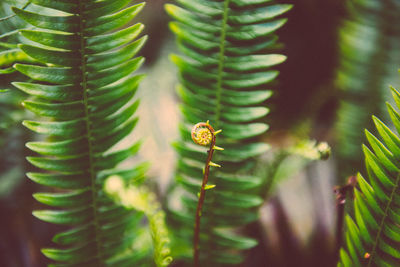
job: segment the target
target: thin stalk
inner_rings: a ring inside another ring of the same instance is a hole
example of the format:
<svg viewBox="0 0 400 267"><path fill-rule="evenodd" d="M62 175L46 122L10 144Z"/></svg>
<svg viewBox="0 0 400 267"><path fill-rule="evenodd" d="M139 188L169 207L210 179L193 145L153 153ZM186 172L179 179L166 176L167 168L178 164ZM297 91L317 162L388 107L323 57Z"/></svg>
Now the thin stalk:
<svg viewBox="0 0 400 267"><path fill-rule="evenodd" d="M266 177L261 188L262 188L263 195L265 200L266 200L270 197L271 189L273 186L275 182L276 175L280 166L287 158L290 154L283 150L281 150L274 156L273 161L269 164L268 169L268 173L267 171Z"/></svg>
<svg viewBox="0 0 400 267"><path fill-rule="evenodd" d="M215 117L215 127L219 127L220 125L221 107L222 93L223 87L222 89L223 76L225 61L225 55L226 37L228 18L230 0L225 0L224 3L224 8L222 21L221 28L221 34L219 48L218 71L217 75L216 90L216 94Z"/></svg>
<svg viewBox="0 0 400 267"><path fill-rule="evenodd" d="M221 131L217 131L216 133L207 120L207 123L199 123L194 126L192 130L192 138L194 142L201 145L205 145L210 144L209 149L207 152L208 154L205 165L203 179L199 195L199 198L195 216L194 238L193 241L193 249L194 267L199 267L199 244L200 226L200 222L202 214L202 210L205 198L206 188L208 182L209 176L210 166L219 166L211 161L215 150L217 147L215 146L216 142L216 134ZM197 131L202 128L203 128L202 133ZM205 128L207 128L206 132L204 132ZM222 149L221 147L217 149Z"/></svg>
<svg viewBox="0 0 400 267"><path fill-rule="evenodd" d="M343 231L344 221L345 205L345 201L338 201L338 199L337 198L336 205L336 210L337 214L336 219L335 241L335 262L338 262L340 249L343 241Z"/></svg>
<svg viewBox="0 0 400 267"><path fill-rule="evenodd" d="M86 131L87 137L88 146L89 164L90 184L92 196L92 201L91 205L92 207L95 236L95 244L97 252L97 258L99 266L104 266L104 256L102 252L101 243L101 234L100 224L98 218L98 203L97 198L98 190L96 186L96 174L94 166L92 135L90 124L91 124L89 106L89 99L87 83L87 64L85 55L86 53L86 46L84 33L85 25L83 16L84 8L83 1L79 1L78 8L79 6L79 14L80 18L79 23L80 48L81 64L81 75L82 79L80 84L83 92L83 100L85 116Z"/></svg>
<svg viewBox="0 0 400 267"><path fill-rule="evenodd" d="M193 250L194 260L194 267L199 267L199 242L200 226L200 222L203 204L204 204L206 190L205 188L208 182L210 165L214 151L214 147L216 142L216 137L213 133L212 139L209 150L207 151L208 153L204 171L203 179L200 191L199 199L196 211L195 223L194 234L194 242L193 240L194 246Z"/></svg>
<svg viewBox="0 0 400 267"><path fill-rule="evenodd" d="M354 185L355 186L358 179L354 176L350 176L346 185L337 187L334 190L336 197L336 208L337 214L336 218L335 247L335 262L338 262L339 258L339 252L342 245L343 239L344 216L345 212L345 206L348 193L352 197Z"/></svg>

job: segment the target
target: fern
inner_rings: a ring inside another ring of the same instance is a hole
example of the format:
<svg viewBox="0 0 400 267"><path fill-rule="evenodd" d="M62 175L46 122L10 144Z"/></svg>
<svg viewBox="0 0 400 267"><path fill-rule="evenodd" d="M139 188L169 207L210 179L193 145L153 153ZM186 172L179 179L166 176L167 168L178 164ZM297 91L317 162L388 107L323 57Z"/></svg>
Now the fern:
<svg viewBox="0 0 400 267"><path fill-rule="evenodd" d="M55 193L38 193L34 195L36 200L57 209L33 211L33 215L46 222L70 226L69 230L57 234L53 240L61 248L47 248L42 251L50 259L64 264L56 266L103 266L108 265L119 266L132 265L137 259L131 255L114 260L113 256L123 251L132 244L133 235L123 234L134 226L135 222L128 211L109 200L102 190L104 179L110 175L117 174L127 179L143 175L144 169L141 165L132 169L116 169L118 164L132 155L139 149L139 143L135 143L127 149L119 149L114 146L132 131L137 121L133 116L138 105L138 101L131 101L143 75L131 76L143 62L143 57L132 58L144 43L147 37L132 42L140 33L143 26L138 24L120 29L130 22L142 8L143 4L126 7L132 1L126 0L82 1L78 0L64 1L31 0L31 3L40 7L44 11L51 9L55 17L16 8L12 9L19 17L37 28L33 30L20 30L23 36L37 44L35 45L22 44L18 47L31 57L44 64L40 66L36 65L19 64L13 65L17 70L35 80L35 83L15 82L16 87L31 95L33 99L27 100L23 103L25 107L40 116L48 118L40 121L24 121L24 125L37 133L48 135L48 141L30 142L26 146L44 156L27 158L33 165L48 172L44 173L29 173L28 177L39 184L58 188L62 191Z"/></svg>
<svg viewBox="0 0 400 267"><path fill-rule="evenodd" d="M359 189L355 189L354 214L355 220L347 214L346 221L347 228L346 237L346 248L341 248L339 266L400 266L400 219L399 215L400 205L400 140L399 136L394 133L381 121L377 118L373 116L373 120L382 140L379 140L366 129L366 136L371 147L372 151L366 146L363 147L368 173L369 181L365 180L359 173L358 180ZM388 110L393 123L399 133L400 131L400 115L391 104L387 104ZM400 95L396 90L392 88L392 94L396 102L397 108L400 108Z"/></svg>
<svg viewBox="0 0 400 267"><path fill-rule="evenodd" d="M0 5L0 86L0 145L1 149L0 156L3 160L0 169L0 198L6 195L10 196L15 195L15 190L22 186L24 181L24 174L29 167L23 157L25 150L24 143L31 139L32 133L21 126L21 122L26 116L26 112L21 106L21 102L26 96L23 92L16 90L12 90L11 82L15 80L27 80L28 78L18 73L12 66L18 62L35 62L18 48L19 37L17 28L26 27L22 20L18 19L12 12L8 1L3 1ZM23 8L27 7L26 1L19 3L15 3ZM19 195L17 199L23 199Z"/></svg>
<svg viewBox="0 0 400 267"><path fill-rule="evenodd" d="M380 89L385 88L388 82L397 79L396 67L398 63L395 54L398 49L399 36L397 24L392 22L398 18L399 6L392 1L382 1L378 0L364 1L355 0L347 2L349 16L343 21L343 25L340 31L340 64L337 74L337 85L342 91L342 97L338 113L337 128L338 143L337 150L339 162L340 175L344 177L353 174L354 169L360 169L362 165L362 152L358 144L363 140L362 129L372 127L368 114L374 114L380 117L384 116L384 102L386 92Z"/></svg>
<svg viewBox="0 0 400 267"><path fill-rule="evenodd" d="M115 201L120 202L125 207L129 209L134 209L143 212L146 216L149 222L153 246L153 255L154 261L157 267L167 267L171 262L173 258L169 256L170 252L169 246L170 240L168 230L165 224L165 213L161 210L161 206L157 201L156 195L143 186L139 187L130 185L126 186L120 176L115 175L108 178L105 183L105 189L106 193L113 197Z"/></svg>
<svg viewBox="0 0 400 267"><path fill-rule="evenodd" d="M256 137L266 132L269 127L262 120L269 111L262 103L272 95L269 87L279 73L270 68L284 61L286 56L271 53L276 46L277 37L273 33L284 24L286 19L277 17L290 9L290 5L278 5L269 0L252 0L248 1L236 0L215 1L203 0L198 1L184 0L176 0L179 6L168 4L165 9L176 21L170 23L170 28L177 35L179 48L185 56L172 55L172 59L179 68L181 84L178 88L178 93L183 100L182 109L184 123L181 128L182 142L175 144L179 154L177 180L186 191L182 197L184 205L182 209L171 208L171 219L178 229L175 233L190 249L192 240L197 196L201 183L203 163L206 159L206 151L190 143L190 127L196 122L209 120L216 130L222 127L223 131L219 138L219 144L226 149L214 157L224 167L222 171L210 170L210 183L217 187L207 194L202 214L200 249L200 266L215 266L238 263L243 259L236 250L246 250L256 245L256 241L233 233L238 226L243 226L257 219L257 209L263 201L255 192L261 184L261 179L250 174L255 157L267 151L269 145L255 141Z"/></svg>
<svg viewBox="0 0 400 267"><path fill-rule="evenodd" d="M31 63L35 62L32 58L28 57L25 53L20 50L17 45L19 41L18 29L25 27L25 22L21 20L17 20L15 14L11 15L4 15L12 12L7 0L6 3L0 5L0 15L2 16L0 19L0 26L2 30L0 33L0 74L2 78L1 88L7 87L8 90L10 86L10 80L16 79L14 78L16 77L10 78L16 71L12 66L14 64L18 62ZM25 9L28 7L30 2L26 3L25 1L22 3L20 3L21 9Z"/></svg>

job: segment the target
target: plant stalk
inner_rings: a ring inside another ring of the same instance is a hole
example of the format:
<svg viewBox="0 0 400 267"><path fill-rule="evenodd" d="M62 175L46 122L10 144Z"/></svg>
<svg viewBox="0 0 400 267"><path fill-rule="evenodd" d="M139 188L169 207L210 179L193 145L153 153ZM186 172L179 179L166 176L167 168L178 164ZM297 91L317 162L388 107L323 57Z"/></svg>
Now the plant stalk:
<svg viewBox="0 0 400 267"><path fill-rule="evenodd" d="M283 161L287 159L287 158L290 154L285 151L281 150L274 156L273 161L269 164L267 173L265 179L261 188L262 188L262 193L264 197L265 201L266 199L267 201L270 196L271 190L274 185L277 172Z"/></svg>
<svg viewBox="0 0 400 267"><path fill-rule="evenodd" d="M336 195L336 208L337 212L336 223L336 229L335 236L336 234L335 243L335 262L338 262L339 258L340 249L342 245L343 237L344 218L345 210L346 199L348 195L352 196L353 192L353 188L354 188L358 179L354 176L350 176L346 185L342 186L334 187L334 191Z"/></svg>
<svg viewBox="0 0 400 267"><path fill-rule="evenodd" d="M205 188L208 182L210 166L210 162L211 162L214 151L214 147L216 142L216 137L213 132L212 135L212 140L209 148L204 171L203 179L200 191L198 205L197 205L195 221L194 235L193 244L194 244L193 249L194 267L199 267L199 242L200 226L200 222L202 210L205 198L205 194L206 190Z"/></svg>

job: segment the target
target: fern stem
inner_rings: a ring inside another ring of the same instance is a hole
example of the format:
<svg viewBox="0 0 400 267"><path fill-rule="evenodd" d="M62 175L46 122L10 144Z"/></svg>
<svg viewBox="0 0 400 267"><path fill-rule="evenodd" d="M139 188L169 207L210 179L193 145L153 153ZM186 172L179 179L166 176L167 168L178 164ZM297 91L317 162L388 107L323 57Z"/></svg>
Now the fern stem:
<svg viewBox="0 0 400 267"><path fill-rule="evenodd" d="M196 211L194 234L193 245L193 249L194 267L199 267L199 242L200 226L200 222L203 204L204 204L205 196L206 189L205 188L207 184L209 176L210 162L211 162L214 151L214 147L216 142L216 137L213 132L212 135L212 140L210 144L210 148L209 148L204 171L203 179L200 191L199 199Z"/></svg>
<svg viewBox="0 0 400 267"><path fill-rule="evenodd" d="M352 197L353 190L356 184L357 180L356 176L350 176L346 185L334 188L334 192L336 195L336 208L337 214L336 218L335 247L334 257L336 263L339 259L339 252L342 245L343 237L344 217L346 200L349 193Z"/></svg>
<svg viewBox="0 0 400 267"><path fill-rule="evenodd" d="M378 232L375 238L374 244L372 249L370 253L368 252L371 255L368 259L368 263L367 267L370 267L374 265L373 259L375 255L379 240L381 239L381 236L385 221L388 216L389 212L389 209L394 200L394 198L397 192L396 192L399 187L400 179L400 173L399 173L396 178L395 186L394 186L384 211L384 214L380 223Z"/></svg>
<svg viewBox="0 0 400 267"><path fill-rule="evenodd" d="M225 52L226 30L228 20L229 6L230 0L224 0L224 7L223 16L221 24L221 31L219 49L218 67L217 78L216 98L215 111L215 119L214 126L218 129L220 128L221 106L223 73L225 61ZM196 212L196 220L194 238L194 266L197 267L199 266L199 245L200 219L202 207L204 201L205 193L205 188L204 188L208 181L209 163L211 160L214 150L213 148L215 144L215 136L213 133L213 139L208 152L208 156L206 166L203 182L200 193L199 201ZM215 205L212 202L211 206ZM209 234L212 236L212 233Z"/></svg>
<svg viewBox="0 0 400 267"><path fill-rule="evenodd" d="M219 123L221 111L221 106L220 101L221 103L222 87L222 76L224 68L225 58L225 49L226 33L226 29L228 17L229 4L230 0L225 0L224 3L224 10L222 23L221 28L221 33L219 49L220 50L219 55L218 71L217 76L217 81L216 100L215 121L215 126L217 130L220 126Z"/></svg>
<svg viewBox="0 0 400 267"><path fill-rule="evenodd" d="M336 203L336 213L337 211L336 219L335 240L335 245L334 258L335 262L339 262L340 253L340 249L342 245L343 239L343 231L344 221L345 207L345 203L344 201L340 201L338 197Z"/></svg>
<svg viewBox="0 0 400 267"><path fill-rule="evenodd" d="M93 211L93 217L95 230L95 234L97 255L99 266L103 266L103 257L102 253L100 236L101 234L98 218L97 194L96 181L96 176L94 168L93 150L92 137L90 125L88 97L87 79L86 72L85 44L84 33L85 22L82 16L83 12L83 6L82 1L79 1L79 17L80 15L79 24L80 47L81 61L81 75L82 79L80 84L83 91L83 101L85 113L85 121L87 137L88 144L89 160L89 170L91 182L92 203Z"/></svg>

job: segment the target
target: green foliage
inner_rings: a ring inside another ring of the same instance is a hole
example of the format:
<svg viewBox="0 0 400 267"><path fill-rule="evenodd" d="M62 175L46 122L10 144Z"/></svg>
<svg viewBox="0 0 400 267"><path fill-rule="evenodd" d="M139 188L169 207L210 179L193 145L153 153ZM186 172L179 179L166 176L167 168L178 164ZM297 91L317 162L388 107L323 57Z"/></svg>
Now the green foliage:
<svg viewBox="0 0 400 267"><path fill-rule="evenodd" d="M105 183L105 191L109 194L118 202L127 208L143 212L146 216L149 222L153 246L153 257L157 267L162 267L167 266L172 262L172 258L170 255L169 242L170 242L168 230L165 224L165 214L162 210L160 205L157 201L155 194L151 192L146 188L142 186L140 187L130 185L126 186L120 176L115 175L108 178Z"/></svg>
<svg viewBox="0 0 400 267"><path fill-rule="evenodd" d="M16 70L11 66L18 62L36 62L17 47L18 42L19 44L20 38L18 35L19 29L26 27L26 22L21 20L17 20L15 14L5 16L0 19L1 26L4 31L0 33L0 75L5 75L14 73ZM1 5L0 8L0 14L3 16L3 14L8 14L11 12L9 5L3 3L3 11ZM21 6L21 9L25 9L29 6L29 2L16 1L16 3L7 3L16 5ZM5 1L6 3L9 1Z"/></svg>
<svg viewBox="0 0 400 267"><path fill-rule="evenodd" d="M11 7L5 3L1 3L0 6L0 91L0 145L1 149L0 156L3 160L0 169L0 198L12 196L16 191L24 182L24 173L26 172L27 164L25 164L24 156L25 152L24 143L30 139L32 134L27 130L21 127L20 123L27 115L20 103L26 96L21 92L17 90L12 90L11 81L18 80L25 80L27 78L15 71L12 65L18 62L32 62L33 60L20 50L17 45L19 41L17 29L26 26L23 21L18 19L11 11ZM18 4L23 8L23 3Z"/></svg>
<svg viewBox="0 0 400 267"><path fill-rule="evenodd" d="M181 109L184 119L181 129L182 141L174 145L179 153L177 181L185 190L182 200L184 204L181 210L172 206L170 219L176 227L175 235L179 237L179 242L186 242L187 255L189 259L192 239L197 196L201 184L203 163L206 158L206 151L190 143L190 127L199 121L209 120L215 129L224 129L218 137L218 142L225 150L215 155L215 161L225 167L220 170L211 170L209 183L216 185L215 189L208 191L202 213L201 224L200 258L201 266L216 266L239 263L243 258L236 251L248 249L258 244L255 240L234 233L236 228L257 220L257 209L263 201L255 192L261 185L261 179L251 175L250 169L254 167L254 158L268 150L267 144L256 141L256 137L266 132L269 127L261 121L270 111L263 104L271 95L270 86L279 73L271 68L284 61L286 56L273 53L277 39L274 32L284 24L286 19L278 17L290 9L291 5L277 4L269 0L247 1L236 0L214 1L203 0L199 1L177 0L179 6L168 4L165 9L176 21L170 23L170 29L177 35L179 47L184 56L172 55L172 60L179 67L181 82L177 90L183 101ZM252 186L242 186L250 181Z"/></svg>
<svg viewBox="0 0 400 267"><path fill-rule="evenodd" d="M133 116L139 103L132 100L141 77L131 75L144 62L142 57L132 58L144 43L146 36L132 43L144 27L140 24L125 27L142 8L143 4L126 7L130 2L126 0L86 1L56 1L35 0L31 2L45 12L51 10L52 16L16 8L12 10L21 18L37 28L33 30L22 30L21 34L35 44L19 44L19 49L43 65L14 64L14 68L37 82L13 82L16 87L29 94L31 98L23 103L26 108L41 117L46 117L39 121L24 121L25 126L35 132L49 136L47 141L29 142L27 146L42 156L28 157L28 161L46 173L29 173L28 177L39 184L58 188L57 193L40 193L34 194L35 199L56 209L34 211L33 215L46 222L70 226L69 230L57 234L53 240L59 248L47 248L42 250L47 257L62 264L57 266L132 266L140 260L137 256L130 254L123 257L116 257L131 246L135 236L130 234L131 229L138 224L138 220L134 220L131 212L111 201L102 190L104 179L110 175L117 174L126 179L142 176L145 169L141 166L128 169L117 168L118 164L134 154L139 148L139 143L132 144L128 149L120 149L115 145L129 134L136 125L137 119Z"/></svg>
<svg viewBox="0 0 400 267"><path fill-rule="evenodd" d="M167 4L165 9L174 20L169 26L177 37L182 55L172 55L171 59L179 68L180 82L177 91L182 100L183 122L180 127L181 139L175 146L178 153L176 182L168 192L168 219L173 227L172 252L164 213L154 194L141 184L147 168L146 163L125 169L119 165L139 151L140 142L132 144L127 140L139 120L135 116L140 101L133 100L143 75L133 75L145 59L135 56L146 41L146 36L136 40L144 25L130 23L145 4L130 5L131 0L30 0L5 0L0 6L13 5L13 14L0 10L3 31L0 36L0 74L2 79L0 88L0 143L7 157L3 161L1 184L0 197L11 195L23 171L14 166L8 142L15 134L9 129L27 115L19 108L20 94L30 95L22 104L40 119L24 120L23 125L44 138L25 144L36 155L26 158L39 171L26 174L30 179L41 185L53 188L48 192L34 193L34 199L52 208L34 211L33 215L46 222L68 227L53 238L56 247L41 250L57 266L169 266L173 254L177 261L191 262L196 208L199 199L205 161L204 176L210 178L203 188L207 194L197 215L201 216L200 241L200 266L233 266L243 261L244 252L256 246L258 241L245 235L246 226L258 220L258 209L275 184L315 160L325 158L331 153L327 144L307 141L279 151L271 161L262 163L264 170L256 174L256 158L268 151L270 146L259 140L269 127L264 120L270 110L264 106L272 94L278 72L274 69L287 58L279 53L276 32L287 20L282 17L292 6L271 0L176 0L177 5ZM357 1L349 1L350 17L345 21L341 34L341 57L337 83L344 93L338 124L340 160L353 169L358 163L357 153L360 137L357 128L365 127L368 114L372 111L380 116L382 93L376 89L392 74L388 69L397 60L392 52L399 42L395 20L398 6L389 1ZM346 243L340 252L340 266L400 266L399 196L400 168L400 138L378 119L373 117L382 141L366 130L366 136L371 148L363 146L369 177L368 181L359 174L354 205L354 216L346 215ZM207 156L206 148L195 146L190 139L190 127L197 122L206 120L222 131L218 136L218 144L225 149L215 147L214 163ZM400 114L388 103L388 109L394 125L400 133ZM22 92L10 91L7 85L11 79ZM392 89L396 105L400 109L400 93ZM145 221L151 230L144 230Z"/></svg>
<svg viewBox="0 0 400 267"><path fill-rule="evenodd" d="M2 163L0 167L0 198L11 195L16 192L14 191L24 180L24 176L26 164L24 158L24 141L26 142L31 137L29 132L20 125L20 122L27 116L19 103L24 97L22 93L16 90L8 90L0 94L0 145L1 149L0 156L2 159ZM9 81L5 79L7 83Z"/></svg>
<svg viewBox="0 0 400 267"><path fill-rule="evenodd" d="M369 177L368 181L359 174L358 179L359 189L355 189L354 212L354 220L351 216L347 215L346 220L347 229L346 236L346 248L342 248L340 252L340 261L339 266L400 266L400 249L399 245L400 241L400 219L399 215L400 203L400 177L399 173L400 169L400 140L399 135L394 133L381 121L377 117L372 117L381 139L381 141L366 129L366 136L371 147L372 151L367 146L363 146L364 154ZM389 114L396 129L400 133L400 115L391 104L387 104ZM400 107L400 95L396 90L392 88L392 93L398 109Z"/></svg>
<svg viewBox="0 0 400 267"><path fill-rule="evenodd" d="M369 0L371 1L356 0L347 2L349 16L343 21L343 25L340 31L340 60L336 84L341 90L341 103L338 111L337 134L338 143L336 149L338 155L340 174L343 177L354 174L354 170L361 169L362 165L362 151L358 143L365 141L361 129L373 127L368 114L374 114L380 117L384 117L384 101L387 97L385 89L388 83L397 80L398 54L400 39L398 23L396 23L400 7L392 1Z"/></svg>

